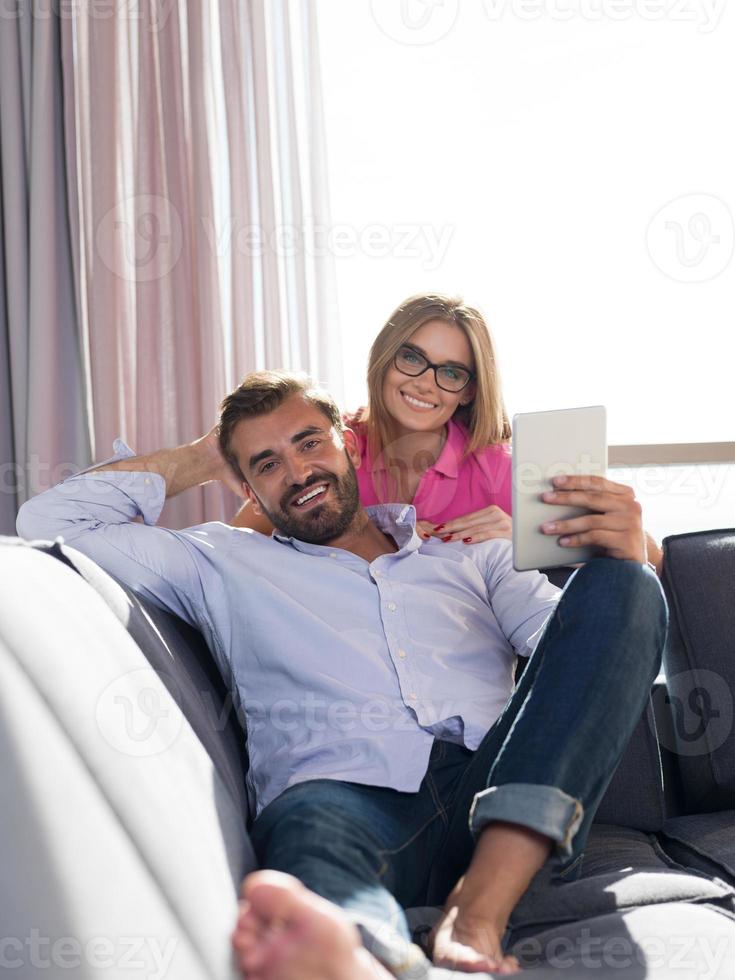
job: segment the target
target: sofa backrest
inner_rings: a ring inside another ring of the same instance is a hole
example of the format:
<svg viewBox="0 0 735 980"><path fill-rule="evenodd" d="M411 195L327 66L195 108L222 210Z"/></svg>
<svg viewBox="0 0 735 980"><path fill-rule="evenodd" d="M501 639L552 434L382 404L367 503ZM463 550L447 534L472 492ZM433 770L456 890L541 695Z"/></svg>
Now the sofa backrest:
<svg viewBox="0 0 735 980"><path fill-rule="evenodd" d="M681 778L684 812L691 813L735 808L735 733L733 729L735 680L735 529L721 529L669 536L663 541L664 561L663 583L670 609L670 626L664 660L667 683L666 705L671 714L672 744L666 747L674 754Z"/></svg>
<svg viewBox="0 0 735 980"><path fill-rule="evenodd" d="M75 976L97 975L105 962L107 974L122 975L131 955L145 964L139 975L152 977L229 978L236 976L229 943L240 881L255 864L240 809L220 773L160 678L100 595L71 568L17 539L0 539L0 783L3 787L3 805L0 809L0 837L6 844L0 864L0 916L4 936L17 938L21 945L3 949L19 967L18 976L57 975L76 958ZM28 960L34 936L47 941L38 953L54 968L38 972ZM51 953L56 940L66 940L63 952Z"/></svg>
<svg viewBox="0 0 735 980"><path fill-rule="evenodd" d="M245 783L247 769L246 734L238 720L233 701L201 633L176 616L156 606L107 573L89 557L69 546L56 542L52 544L36 543L34 547L40 548L74 568L99 594L139 647L164 684L205 748L247 824L250 818Z"/></svg>

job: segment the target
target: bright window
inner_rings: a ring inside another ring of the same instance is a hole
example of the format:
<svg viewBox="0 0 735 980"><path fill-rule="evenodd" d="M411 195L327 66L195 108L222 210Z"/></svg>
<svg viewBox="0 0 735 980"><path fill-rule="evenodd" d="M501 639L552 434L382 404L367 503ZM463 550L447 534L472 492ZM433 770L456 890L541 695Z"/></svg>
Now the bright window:
<svg viewBox="0 0 735 980"><path fill-rule="evenodd" d="M333 222L329 245L335 252L348 407L362 403L368 345L394 306L411 293L430 289L460 294L485 311L497 340L509 412L602 403L608 406L610 444L733 441L733 423L735 140L731 106L735 83L735 14L720 0L352 0L348 3L318 0Z"/></svg>

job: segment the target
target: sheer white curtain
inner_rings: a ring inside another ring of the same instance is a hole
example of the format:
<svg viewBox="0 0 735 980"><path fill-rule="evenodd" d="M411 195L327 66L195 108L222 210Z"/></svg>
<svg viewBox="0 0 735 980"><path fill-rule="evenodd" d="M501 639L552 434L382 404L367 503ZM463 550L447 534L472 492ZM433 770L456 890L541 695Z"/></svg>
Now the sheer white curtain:
<svg viewBox="0 0 735 980"><path fill-rule="evenodd" d="M114 437L119 434L140 453L192 440L212 427L221 398L249 369L282 367L307 370L341 396L340 350L334 317L332 258L321 240L329 224L315 15L311 2L282 0L205 0L196 3L174 2L137 5L135 17L117 8L115 16L99 18L93 5L80 5L74 18L64 22L65 67L72 80L76 171L71 174L78 200L76 251L84 356L91 383L96 459L108 456ZM211 484L168 502L161 522L175 527L228 516L235 508L234 496Z"/></svg>

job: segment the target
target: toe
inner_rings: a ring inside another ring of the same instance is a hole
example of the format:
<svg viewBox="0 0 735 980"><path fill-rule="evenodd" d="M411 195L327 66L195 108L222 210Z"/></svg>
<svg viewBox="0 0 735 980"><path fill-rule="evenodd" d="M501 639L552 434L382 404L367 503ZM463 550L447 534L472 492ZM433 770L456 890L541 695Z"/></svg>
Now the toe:
<svg viewBox="0 0 735 980"><path fill-rule="evenodd" d="M237 949L246 949L259 939L258 938L263 928L263 924L249 905L242 907L237 919L235 927L231 935L231 941L233 946Z"/></svg>
<svg viewBox="0 0 735 980"><path fill-rule="evenodd" d="M306 913L308 903L303 900L309 894L300 882L291 876L271 871L254 872L246 878L242 888L247 901L256 917L269 926L300 922Z"/></svg>
<svg viewBox="0 0 735 980"><path fill-rule="evenodd" d="M238 961L242 969L250 980L251 974L261 970L266 966L272 953L266 944L257 944L245 950L238 952Z"/></svg>
<svg viewBox="0 0 735 980"><path fill-rule="evenodd" d="M292 892L304 892L304 886L297 878L289 874L273 870L262 870L253 872L246 876L242 883L241 892L243 898L248 899L255 888L265 884L277 887L287 893Z"/></svg>

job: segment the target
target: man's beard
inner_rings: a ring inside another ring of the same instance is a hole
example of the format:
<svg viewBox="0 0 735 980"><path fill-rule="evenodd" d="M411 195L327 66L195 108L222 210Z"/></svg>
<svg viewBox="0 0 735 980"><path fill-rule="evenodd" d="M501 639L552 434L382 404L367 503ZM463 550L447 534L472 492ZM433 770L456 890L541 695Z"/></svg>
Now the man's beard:
<svg viewBox="0 0 735 980"><path fill-rule="evenodd" d="M262 510L279 534L313 544L323 544L340 536L350 527L360 507L359 492L355 467L345 452L349 470L341 476L327 471L311 476L303 486L295 485L282 497L277 510L268 510L262 500L258 498ZM330 499L301 514L291 504L298 495L306 493L310 487L327 483Z"/></svg>

